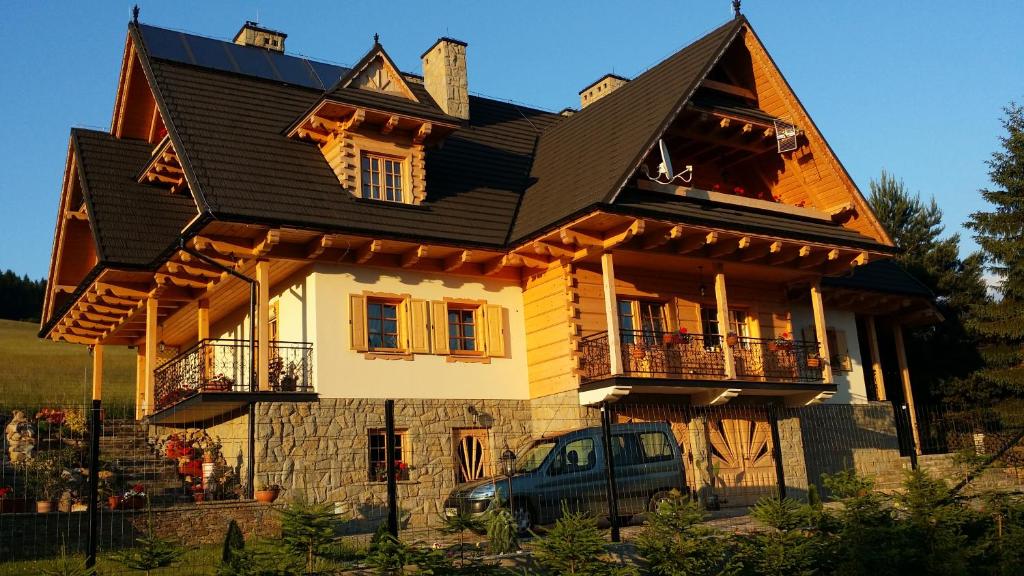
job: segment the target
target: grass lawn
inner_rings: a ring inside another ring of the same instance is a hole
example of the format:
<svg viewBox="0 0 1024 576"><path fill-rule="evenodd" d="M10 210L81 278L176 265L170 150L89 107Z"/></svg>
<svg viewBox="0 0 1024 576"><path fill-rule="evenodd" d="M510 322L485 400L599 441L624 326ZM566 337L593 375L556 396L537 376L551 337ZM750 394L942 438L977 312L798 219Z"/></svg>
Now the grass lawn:
<svg viewBox="0 0 1024 576"><path fill-rule="evenodd" d="M91 358L86 346L37 339L38 324L0 319L0 409L21 409L29 413L43 406L82 405L91 401ZM105 348L103 401L107 406L134 407L135 367L136 363L135 352L123 346Z"/></svg>
<svg viewBox="0 0 1024 576"><path fill-rule="evenodd" d="M208 575L213 576L220 561L221 545L206 545L185 549L181 554L178 561L172 566L155 569L149 573L154 576L190 576ZM38 575L55 563L51 560L0 561L0 576ZM115 554L99 553L97 560L98 573L105 576L119 574L142 574L142 572L131 570L117 560ZM84 554L70 555L77 561L84 562Z"/></svg>

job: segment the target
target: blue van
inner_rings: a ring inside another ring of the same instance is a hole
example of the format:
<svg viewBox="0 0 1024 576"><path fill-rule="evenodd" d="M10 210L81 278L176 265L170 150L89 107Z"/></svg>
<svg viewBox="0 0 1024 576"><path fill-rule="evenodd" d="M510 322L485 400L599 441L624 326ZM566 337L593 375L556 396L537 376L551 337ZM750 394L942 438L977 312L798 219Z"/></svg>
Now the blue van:
<svg viewBox="0 0 1024 576"><path fill-rule="evenodd" d="M598 518L606 518L608 514L606 459L603 448L602 428L589 427L538 439L516 458L516 473L510 478L498 476L459 485L445 501L445 514L451 517L459 513L481 514L486 511L495 496L507 506L510 501L519 529L525 530L534 525L552 523L561 516L563 504L573 511L585 511ZM612 425L611 434L620 516L627 517L653 510L673 489L686 493L685 472L679 447L668 423L632 423Z"/></svg>

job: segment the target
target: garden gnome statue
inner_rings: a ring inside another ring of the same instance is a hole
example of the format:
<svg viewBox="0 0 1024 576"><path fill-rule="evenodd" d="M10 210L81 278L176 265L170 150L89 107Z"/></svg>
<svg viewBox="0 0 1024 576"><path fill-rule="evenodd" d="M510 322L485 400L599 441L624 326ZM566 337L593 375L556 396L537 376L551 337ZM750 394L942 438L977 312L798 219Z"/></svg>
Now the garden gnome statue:
<svg viewBox="0 0 1024 576"><path fill-rule="evenodd" d="M33 433L31 424L22 411L14 411L11 420L7 425L5 429L5 436L9 451L10 460L12 463L23 462L31 460L36 443Z"/></svg>

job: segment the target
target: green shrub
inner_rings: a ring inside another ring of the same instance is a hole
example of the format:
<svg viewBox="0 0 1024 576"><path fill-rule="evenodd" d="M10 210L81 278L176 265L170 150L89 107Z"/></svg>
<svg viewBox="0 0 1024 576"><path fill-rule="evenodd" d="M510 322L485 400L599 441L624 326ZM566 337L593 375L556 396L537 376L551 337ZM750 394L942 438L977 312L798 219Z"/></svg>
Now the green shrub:
<svg viewBox="0 0 1024 576"><path fill-rule="evenodd" d="M170 566L177 562L180 557L181 549L166 540L153 536L151 531L147 537L137 539L135 547L127 549L117 555L116 559L130 569L145 572L148 576L154 569Z"/></svg>
<svg viewBox="0 0 1024 576"><path fill-rule="evenodd" d="M369 565L375 568L378 574L384 575L401 574L406 566L412 563L412 550L406 545L387 531L387 526L381 523L371 540L367 554L367 561Z"/></svg>
<svg viewBox="0 0 1024 576"><path fill-rule="evenodd" d="M762 530L736 537L737 550L730 560L729 573L753 576L808 576L822 573L830 560L827 555L829 549L826 537L812 524L815 513L809 506L790 499L762 498L751 509L751 516L767 526L768 530Z"/></svg>
<svg viewBox="0 0 1024 576"><path fill-rule="evenodd" d="M730 541L701 524L706 515L697 503L682 495L677 491L673 491L669 498L658 505L657 510L649 515L645 527L636 540L637 549L644 561L648 573L660 576L693 575L711 575L720 574L731 554Z"/></svg>
<svg viewBox="0 0 1024 576"><path fill-rule="evenodd" d="M340 522L328 504L313 504L300 500L289 505L280 511L282 531L281 543L286 550L303 558L306 574L314 574L316 559L325 557L337 539L336 525Z"/></svg>
<svg viewBox="0 0 1024 576"><path fill-rule="evenodd" d="M483 522L471 513L459 510L453 515L441 515L442 524L440 528L441 532L447 534L457 534L459 541L457 545L459 550L460 560L460 564L465 565L465 543L464 538L467 531L478 533L483 532L484 529Z"/></svg>
<svg viewBox="0 0 1024 576"><path fill-rule="evenodd" d="M229 523L222 550L222 563L230 563L237 554L244 549L245 545L244 536L236 521L233 518Z"/></svg>
<svg viewBox="0 0 1024 576"><path fill-rule="evenodd" d="M507 554L519 549L518 526L512 513L507 507L502 506L500 501L496 497L491 503L484 520L489 550L493 554Z"/></svg>
<svg viewBox="0 0 1024 576"><path fill-rule="evenodd" d="M45 576L95 576L96 572L95 568L87 568L85 565L85 559L81 558L71 557L67 555L66 546L62 546L59 558L54 559L41 569L41 573Z"/></svg>
<svg viewBox="0 0 1024 576"><path fill-rule="evenodd" d="M863 496L872 491L874 487L874 483L871 479L858 475L855 469L846 469L834 474L822 474L822 481L823 485L831 497L836 499L853 498L851 497Z"/></svg>
<svg viewBox="0 0 1024 576"><path fill-rule="evenodd" d="M535 556L538 563L551 574L596 576L610 574L629 574L634 572L627 568L618 566L605 560L606 544L595 520L585 513L570 512L563 503L562 516L545 536L539 539L535 546Z"/></svg>
<svg viewBox="0 0 1024 576"><path fill-rule="evenodd" d="M965 530L974 519L974 515L963 506L949 497L949 489L942 481L931 478L924 471L907 472L903 491L895 497L901 520L900 525L905 546L904 557L908 563L929 574L941 575L967 574L974 558L980 553L978 541L970 541Z"/></svg>

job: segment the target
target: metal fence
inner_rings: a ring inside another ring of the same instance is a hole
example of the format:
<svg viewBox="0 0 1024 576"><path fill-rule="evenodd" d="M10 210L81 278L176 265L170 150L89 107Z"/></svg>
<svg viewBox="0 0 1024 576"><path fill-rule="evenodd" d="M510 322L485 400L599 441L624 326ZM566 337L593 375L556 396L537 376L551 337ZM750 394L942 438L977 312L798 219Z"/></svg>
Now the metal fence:
<svg viewBox="0 0 1024 576"><path fill-rule="evenodd" d="M444 533L447 515L484 512L495 498L510 506L521 526L544 526L558 519L565 505L607 520L616 536L629 539L646 512L673 489L693 496L715 515L737 515L762 497L784 495L803 499L823 475L851 468L874 479L878 490L899 490L905 470L918 465L966 495L987 491L1018 492L1022 486L1024 412L1015 409L965 410L918 409L913 420L905 407L884 403L787 407L782 399L749 401L741 396L722 406L696 406L668 396L631 396L602 408L580 407L573 393L534 400L326 399L302 403L264 402L250 411L203 412L201 421L187 422L182 413L170 423L134 420L134 409L98 409L86 404L57 406L24 415L11 406L0 408L4 431L0 486L0 573L35 574L63 548L70 554L87 555L92 537L105 575L128 570L114 559L118 551L136 547L151 533L179 545L182 574L213 574L228 522L237 521L248 541L275 540L281 533L280 509L297 500L325 504L341 519L338 530L358 548L382 525L391 525L404 539L443 544L453 539ZM97 504L90 513L90 473L96 478ZM254 499L248 499L251 461L252 471ZM913 443L915 425L921 445Z"/></svg>

